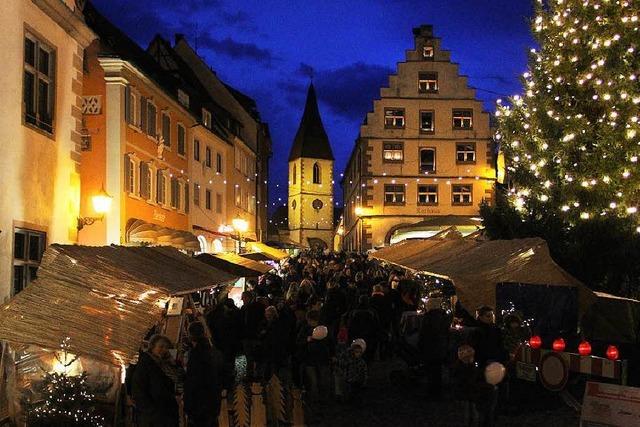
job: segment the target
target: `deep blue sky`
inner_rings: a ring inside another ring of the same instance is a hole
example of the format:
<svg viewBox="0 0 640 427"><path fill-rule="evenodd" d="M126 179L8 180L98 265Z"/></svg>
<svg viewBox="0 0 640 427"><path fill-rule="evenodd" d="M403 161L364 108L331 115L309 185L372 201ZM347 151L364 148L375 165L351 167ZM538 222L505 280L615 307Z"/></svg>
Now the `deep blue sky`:
<svg viewBox="0 0 640 427"><path fill-rule="evenodd" d="M173 41L173 33L183 33L205 59L223 80L256 99L263 118L270 125L273 142L270 179L271 207L286 202L286 159L302 112L309 76L313 73L323 119L336 158L335 173L337 183L347 161L363 117L398 62L404 60L404 50L413 47L412 28L421 24L433 24L437 36L441 37L444 48L452 51L452 60L460 64L461 73L469 76L470 84L478 89L477 94L489 111L494 111L495 98L520 92L519 76L526 68L526 50L533 44L528 25L532 12L532 0L181 0L93 0L97 7L144 48L157 32Z"/></svg>

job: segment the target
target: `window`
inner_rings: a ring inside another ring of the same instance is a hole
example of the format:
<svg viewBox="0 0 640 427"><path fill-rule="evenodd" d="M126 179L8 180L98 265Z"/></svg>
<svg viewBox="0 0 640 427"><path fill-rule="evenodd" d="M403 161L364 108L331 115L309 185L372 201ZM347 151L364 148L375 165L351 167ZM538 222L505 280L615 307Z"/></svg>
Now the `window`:
<svg viewBox="0 0 640 427"><path fill-rule="evenodd" d="M385 128L404 128L405 124L405 113L404 109L394 108L389 108L384 110L385 118L384 116L385 122Z"/></svg>
<svg viewBox="0 0 640 427"><path fill-rule="evenodd" d="M205 149L205 163L206 167L211 168L212 166L212 152L209 146L208 145Z"/></svg>
<svg viewBox="0 0 640 427"><path fill-rule="evenodd" d="M435 124L434 115L435 115L434 111L420 111L420 133L433 133L435 130Z"/></svg>
<svg viewBox="0 0 640 427"><path fill-rule="evenodd" d="M242 153L239 147L237 145L235 146L234 147L234 163L235 167L237 170L241 170L241 153Z"/></svg>
<svg viewBox="0 0 640 427"><path fill-rule="evenodd" d="M194 160L196 161L200 161L200 142L198 139L194 139L193 149L194 155Z"/></svg>
<svg viewBox="0 0 640 427"><path fill-rule="evenodd" d="M436 168L435 158L436 154L434 148L421 148L419 154L420 152L420 173L424 173L435 172Z"/></svg>
<svg viewBox="0 0 640 427"><path fill-rule="evenodd" d="M292 183L295 185L297 182L297 168L295 162L293 166L292 177Z"/></svg>
<svg viewBox="0 0 640 427"><path fill-rule="evenodd" d="M151 199L151 171L148 163L144 162L140 162L140 197L146 200Z"/></svg>
<svg viewBox="0 0 640 427"><path fill-rule="evenodd" d="M186 132L185 128L182 124L178 124L177 127L177 150L178 154L184 156L186 152Z"/></svg>
<svg viewBox="0 0 640 427"><path fill-rule="evenodd" d="M170 183L170 206L176 210L179 206L179 186L178 179L174 177L172 177Z"/></svg>
<svg viewBox="0 0 640 427"><path fill-rule="evenodd" d="M140 106L138 102L138 95L134 91L131 86L125 86L125 119L127 123L133 126L138 127L140 124Z"/></svg>
<svg viewBox="0 0 640 427"><path fill-rule="evenodd" d="M219 193L217 193L216 196L216 213L222 213L222 195Z"/></svg>
<svg viewBox="0 0 640 427"><path fill-rule="evenodd" d="M35 126L49 133L53 133L53 116L55 109L55 82L54 78L55 62L55 54L53 48L41 41L31 34L26 34L24 42L24 69L23 94L24 122Z"/></svg>
<svg viewBox="0 0 640 427"><path fill-rule="evenodd" d="M222 156L220 153L216 153L216 171L219 175L220 174L223 172L222 160Z"/></svg>
<svg viewBox="0 0 640 427"><path fill-rule="evenodd" d="M178 101L184 106L188 108L189 106L189 95L183 91L179 89L178 90Z"/></svg>
<svg viewBox="0 0 640 427"><path fill-rule="evenodd" d="M203 108L202 111L202 122L204 126L210 129L211 129L212 123L212 118L211 113L207 110Z"/></svg>
<svg viewBox="0 0 640 427"><path fill-rule="evenodd" d="M456 159L458 163L475 163L476 159L475 144L473 143L456 143Z"/></svg>
<svg viewBox="0 0 640 427"><path fill-rule="evenodd" d="M403 205L405 202L405 187L403 184L397 185L392 185L386 184L384 187L384 205Z"/></svg>
<svg viewBox="0 0 640 427"><path fill-rule="evenodd" d="M234 188L234 192L235 206L237 207L241 207L242 203L241 192L239 185L236 185Z"/></svg>
<svg viewBox="0 0 640 427"><path fill-rule="evenodd" d="M46 233L25 229L15 228L14 233L13 275L13 294L15 295L24 289L30 283L37 278L37 270L44 252L46 243Z"/></svg>
<svg viewBox="0 0 640 427"><path fill-rule="evenodd" d="M211 210L212 208L211 204L212 200L211 195L212 197L211 190L207 189L206 191L205 198L205 206L207 210Z"/></svg>
<svg viewBox="0 0 640 427"><path fill-rule="evenodd" d="M453 118L453 129L472 129L473 125L473 110L454 109L452 114Z"/></svg>
<svg viewBox="0 0 640 427"><path fill-rule="evenodd" d="M184 195L183 212L185 213L189 213L190 207L190 187L188 183L184 182L181 184L184 189Z"/></svg>
<svg viewBox="0 0 640 427"><path fill-rule="evenodd" d="M147 108L147 126L146 131L147 135L152 136L150 137L157 138L157 122L156 124L157 116L157 109L155 105L149 100Z"/></svg>
<svg viewBox="0 0 640 427"><path fill-rule="evenodd" d="M200 187L198 183L194 183L193 186L193 199L195 207L200 205Z"/></svg>
<svg viewBox="0 0 640 427"><path fill-rule="evenodd" d="M403 143L398 143L385 142L383 145L383 162L403 162Z"/></svg>
<svg viewBox="0 0 640 427"><path fill-rule="evenodd" d="M313 168L313 177L312 175L313 183L316 184L321 184L321 169L319 164L318 163L314 163Z"/></svg>
<svg viewBox="0 0 640 427"><path fill-rule="evenodd" d="M421 93L432 93L438 91L438 77L437 73L433 72L420 72L418 80L418 91Z"/></svg>
<svg viewBox="0 0 640 427"><path fill-rule="evenodd" d="M452 185L452 204L457 205L472 205L472 184L467 184L465 185Z"/></svg>
<svg viewBox="0 0 640 427"><path fill-rule="evenodd" d="M434 50L433 46L424 46L423 49L423 58L426 59L433 59L434 57Z"/></svg>
<svg viewBox="0 0 640 427"><path fill-rule="evenodd" d="M124 161L125 175L125 191L131 195L136 194L136 163L134 159L129 155L125 155Z"/></svg>
<svg viewBox="0 0 640 427"><path fill-rule="evenodd" d="M171 134L170 136L171 128L171 122L170 117L168 113L163 112L162 115L162 141L165 146L170 147L171 145Z"/></svg>
<svg viewBox="0 0 640 427"><path fill-rule="evenodd" d="M418 196L417 203L420 205L436 205L438 202L438 186L434 184L428 185L418 185Z"/></svg>
<svg viewBox="0 0 640 427"><path fill-rule="evenodd" d="M166 178L162 170L157 172L156 189L156 202L159 204L166 204Z"/></svg>

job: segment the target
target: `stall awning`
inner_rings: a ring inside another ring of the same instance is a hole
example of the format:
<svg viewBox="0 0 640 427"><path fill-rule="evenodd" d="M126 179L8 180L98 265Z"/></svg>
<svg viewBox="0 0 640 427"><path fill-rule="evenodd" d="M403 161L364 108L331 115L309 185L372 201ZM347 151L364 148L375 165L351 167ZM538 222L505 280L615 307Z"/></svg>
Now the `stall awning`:
<svg viewBox="0 0 640 427"><path fill-rule="evenodd" d="M250 252L252 253L247 253L241 254L242 257L256 261L262 262L267 261L275 261L270 257L263 253L259 252Z"/></svg>
<svg viewBox="0 0 640 427"><path fill-rule="evenodd" d="M235 280L234 276L206 266L172 248L130 247L113 246L93 247L53 244L46 250L38 274L38 279L0 308L0 339L19 345L33 345L56 350L64 338L70 337L71 352L118 366L129 363L136 355L142 340L150 328L160 320L166 302L170 296L216 286Z"/></svg>
<svg viewBox="0 0 640 427"><path fill-rule="evenodd" d="M594 300L593 293L580 282L557 265L550 256L548 247L545 241L539 238L488 241L474 239L448 238L437 238L420 240L407 240L372 253L371 256L412 270L451 280L456 288L456 292L465 308L472 311L481 305L495 306L496 283L515 283L578 287L579 302L582 313Z"/></svg>
<svg viewBox="0 0 640 427"><path fill-rule="evenodd" d="M279 261L290 256L286 252L276 248L267 245L261 242L247 242L247 250L250 252L261 253L265 255L275 261Z"/></svg>
<svg viewBox="0 0 640 427"><path fill-rule="evenodd" d="M190 251L200 251L200 246L197 237L188 231L178 230L147 222L136 218L131 218L127 224L125 238L127 243L141 243L162 246L170 246L178 249Z"/></svg>
<svg viewBox="0 0 640 427"><path fill-rule="evenodd" d="M200 261L211 266L237 276L242 277L256 277L268 272L273 268L259 262L248 259L233 253L224 253L222 254L198 254L195 258Z"/></svg>

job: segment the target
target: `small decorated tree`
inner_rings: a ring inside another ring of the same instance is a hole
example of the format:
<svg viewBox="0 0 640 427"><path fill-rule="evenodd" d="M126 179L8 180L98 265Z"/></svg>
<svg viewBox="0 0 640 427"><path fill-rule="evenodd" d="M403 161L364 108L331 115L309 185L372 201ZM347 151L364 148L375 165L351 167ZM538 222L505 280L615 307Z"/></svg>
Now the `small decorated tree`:
<svg viewBox="0 0 640 427"><path fill-rule="evenodd" d="M89 390L86 372L79 375L68 375L67 370L78 358L69 353L69 341L67 337L61 344L61 355L55 354L60 372L45 372L42 384L42 399L27 404L27 425L31 427L59 427L74 426L99 427L105 425L104 418L96 414L93 403L94 397Z"/></svg>

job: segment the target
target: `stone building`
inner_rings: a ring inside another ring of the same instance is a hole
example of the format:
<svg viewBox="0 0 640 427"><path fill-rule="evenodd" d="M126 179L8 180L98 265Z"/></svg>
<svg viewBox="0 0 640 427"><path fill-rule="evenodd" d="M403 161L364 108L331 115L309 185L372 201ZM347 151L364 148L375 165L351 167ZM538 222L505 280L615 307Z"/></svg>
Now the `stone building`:
<svg viewBox="0 0 640 427"><path fill-rule="evenodd" d="M288 215L289 239L293 242L306 247L333 248L334 225L333 210L333 169L334 159L329 140L321 120L314 87L310 84L308 91L304 112L290 152L288 178Z"/></svg>
<svg viewBox="0 0 640 427"><path fill-rule="evenodd" d="M0 303L19 292L35 278L42 254L48 244L55 242L66 243L77 243L76 223L79 212L83 97L83 51L96 36L84 23L81 7L71 0L3 0L0 18L0 38L2 42L2 64L0 68L0 139L4 151L0 159L0 180L2 187L0 194Z"/></svg>
<svg viewBox="0 0 640 427"><path fill-rule="evenodd" d="M415 46L406 52L406 59L397 65L397 72L389 77L389 85L380 89L380 99L374 100L372 112L368 112L342 178L345 209L343 247L347 250L365 250L386 245L409 237L428 237L453 225L464 234L472 232L479 227L479 205L484 200L491 204L494 195L495 169L490 118L464 76L459 74L457 64L451 62L449 52L442 49L440 39L434 36L432 26L424 25L414 30Z"/></svg>

